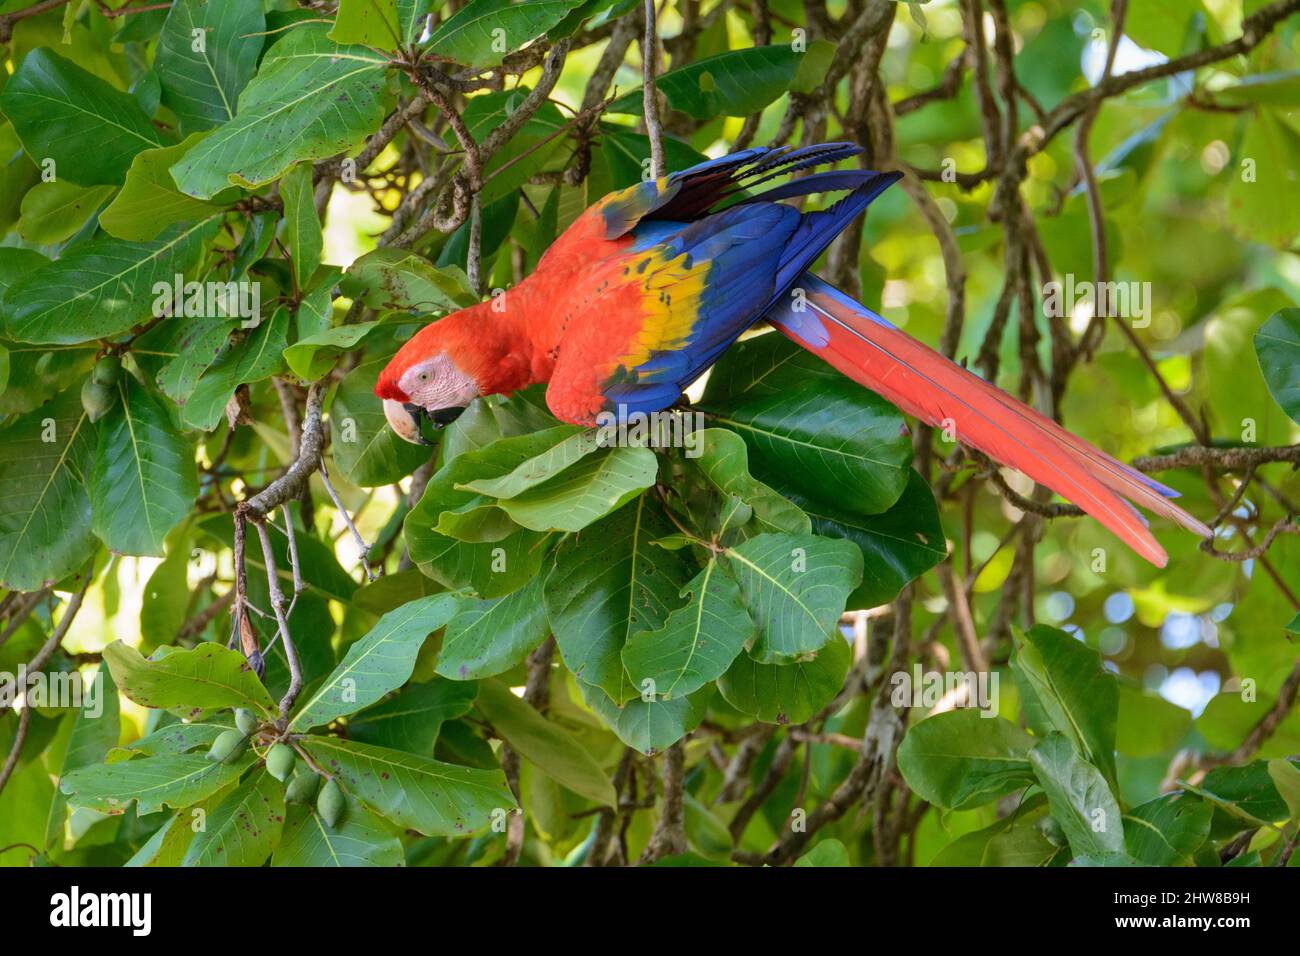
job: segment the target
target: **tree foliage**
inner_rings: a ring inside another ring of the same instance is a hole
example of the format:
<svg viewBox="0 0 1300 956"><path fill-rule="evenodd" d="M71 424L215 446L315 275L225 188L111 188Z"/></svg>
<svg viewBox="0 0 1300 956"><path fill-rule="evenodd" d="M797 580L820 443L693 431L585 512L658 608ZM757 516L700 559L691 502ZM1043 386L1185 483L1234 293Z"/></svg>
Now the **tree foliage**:
<svg viewBox="0 0 1300 956"><path fill-rule="evenodd" d="M0 2L0 694L26 673L44 675L0 710L0 862L131 865L783 864L820 865L1286 865L1300 826L1294 635L1299 633L1300 203L1300 1L1161 4L994 0L904 6L891 1L677 0L661 5L645 49L645 7L634 0L186 0L149 4ZM1203 546L1171 525L1154 528L1171 564L1151 569L1070 508L900 413L779 335L753 334L732 347L677 415L687 434L636 434L614 443L552 417L538 388L478 400L426 448L396 438L373 391L380 368L419 327L519 282L578 213L610 191L748 144L858 141L864 164L909 175L830 248L822 270L834 283L1180 492L1217 535ZM1099 292L1123 289L1125 308L1108 316Z"/></svg>

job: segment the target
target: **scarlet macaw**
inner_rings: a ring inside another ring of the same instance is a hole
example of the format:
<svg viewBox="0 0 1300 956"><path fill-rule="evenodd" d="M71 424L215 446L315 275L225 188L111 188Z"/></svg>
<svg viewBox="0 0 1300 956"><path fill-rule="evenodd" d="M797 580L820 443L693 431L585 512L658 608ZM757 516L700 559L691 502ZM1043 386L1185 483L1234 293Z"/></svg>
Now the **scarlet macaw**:
<svg viewBox="0 0 1300 956"><path fill-rule="evenodd" d="M838 233L902 174L864 171L822 171L744 196L779 176L855 156L861 148L844 142L798 148L751 148L610 194L577 218L543 255L535 271L497 303L484 303L456 312L422 329L397 352L378 378L376 389L391 427L407 441L420 441L419 418L426 415L439 426L454 420L477 396L509 393L535 383L548 383L547 405L560 420L592 426L603 411L625 416L665 409L745 331L762 319L848 376L929 425L948 423L960 440L1075 502L1151 562L1164 567L1166 555L1129 499L1205 537L1211 529L1169 501L1177 493L1120 462L908 335L807 271ZM828 191L847 191L847 195L825 210L804 213L780 200Z"/></svg>

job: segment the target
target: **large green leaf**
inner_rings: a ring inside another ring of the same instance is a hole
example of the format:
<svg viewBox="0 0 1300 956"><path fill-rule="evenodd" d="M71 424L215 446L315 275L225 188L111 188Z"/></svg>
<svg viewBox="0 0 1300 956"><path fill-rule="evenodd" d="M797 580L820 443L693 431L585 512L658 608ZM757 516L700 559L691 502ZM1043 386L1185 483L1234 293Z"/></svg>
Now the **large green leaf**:
<svg viewBox="0 0 1300 956"><path fill-rule="evenodd" d="M430 449L399 439L388 425L381 401L373 392L377 378L391 356L386 355L362 362L343 377L330 404L329 417L334 458L341 474L354 484L365 487L394 483L412 472L430 457ZM300 342L286 351L286 359L292 363L291 353L304 348L306 343ZM355 327L343 326L317 336L317 340Z"/></svg>
<svg viewBox="0 0 1300 956"><path fill-rule="evenodd" d="M170 709L182 708L195 712L217 708L240 707L256 710L269 717L278 714L275 705L267 690L242 654L215 643L203 643L190 650L167 648L153 659L145 659L132 647L118 640L108 645L103 652L120 692L136 703L146 707Z"/></svg>
<svg viewBox="0 0 1300 956"><path fill-rule="evenodd" d="M632 698L620 707L598 687L580 682L580 687L587 703L606 723L625 744L645 754L652 754L662 752L699 726L706 713L714 689L707 687L694 694L669 700Z"/></svg>
<svg viewBox="0 0 1300 956"><path fill-rule="evenodd" d="M494 813L510 812L517 806L501 771L474 769L440 762L433 759L331 737L309 737L302 740L303 746L320 765L337 776L346 791L394 823L431 836L466 836L482 832L491 825Z"/></svg>
<svg viewBox="0 0 1300 956"><path fill-rule="evenodd" d="M584 457L578 463L549 479L499 503L500 507L518 524L536 531L580 531L628 502L640 492L654 484L658 468L657 456L649 448L638 446L616 446Z"/></svg>
<svg viewBox="0 0 1300 956"><path fill-rule="evenodd" d="M633 685L641 694L670 699L690 694L723 675L754 634L754 625L742 602L741 592L730 572L714 558L683 590L691 592L691 599L686 605L669 613L662 628L638 633L628 640L622 651L623 664Z"/></svg>
<svg viewBox="0 0 1300 956"><path fill-rule="evenodd" d="M739 584L745 604L757 628L757 637L750 654L763 663L784 663L817 650L826 643L844 611L847 596L862 580L862 556L852 543L807 535L765 534L754 537L725 553L725 561Z"/></svg>
<svg viewBox="0 0 1300 956"><path fill-rule="evenodd" d="M204 371L182 409L182 417L186 424L210 432L220 422L227 403L239 385L260 381L280 371L288 334L290 316L287 309L280 308L268 319L264 319L241 340L234 341L216 362Z"/></svg>
<svg viewBox="0 0 1300 956"><path fill-rule="evenodd" d="M878 514L889 508L901 496L909 479L912 446L901 415L884 400L851 381L830 371L822 362L782 336L762 335L733 346L713 370L699 407L712 422L736 430L749 447L749 465L755 476L783 494L794 492L804 498L858 514Z"/></svg>
<svg viewBox="0 0 1300 956"><path fill-rule="evenodd" d="M1108 854L1124 853L1124 830L1119 806L1112 791L1098 769L1080 757L1071 741L1064 736L1054 733L1037 743L1029 753L1029 759L1039 784L1047 796L1052 815L1060 824L1075 855L1103 858Z"/></svg>
<svg viewBox="0 0 1300 956"><path fill-rule="evenodd" d="M700 453L694 462L705 477L721 494L744 504L748 508L754 523L761 531L772 532L808 533L811 529L809 518L798 506L753 477L749 470L747 445L735 432L724 428L708 428L699 435Z"/></svg>
<svg viewBox="0 0 1300 956"><path fill-rule="evenodd" d="M142 150L164 145L167 141L151 123L134 98L45 47L32 50L19 65L0 94L0 107L14 126L28 155L39 164L53 159L56 177L84 185L120 184L134 155Z"/></svg>
<svg viewBox="0 0 1300 956"><path fill-rule="evenodd" d="M504 53L519 49L557 24L574 8L580 5L584 0L532 0L526 3L514 3L509 0L472 0L468 4L440 26L428 40L427 47L429 51L447 59L473 67L481 68L500 63Z"/></svg>
<svg viewBox="0 0 1300 956"><path fill-rule="evenodd" d="M809 92L822 82L835 51L834 45L827 41L815 41L805 50L797 50L788 44L754 47L722 53L688 63L658 77L655 84L666 96L671 107L698 119L711 119L718 116L747 116L757 112L787 92ZM643 110L643 92L638 90L625 94L610 105L609 112L640 115Z"/></svg>
<svg viewBox="0 0 1300 956"><path fill-rule="evenodd" d="M133 158L122 189L99 217L100 225L113 237L139 242L153 240L166 228L175 224L204 219L222 211L224 207L218 203L195 199L178 191L169 169L202 138L204 134L194 134L177 145L143 150Z"/></svg>
<svg viewBox="0 0 1300 956"><path fill-rule="evenodd" d="M188 273L196 264L217 226L203 221L175 226L149 242L132 242L105 236L76 244L54 262L12 284L2 303L6 333L16 340L41 344L76 343L116 335L154 317L155 283L173 284L176 275Z"/></svg>
<svg viewBox="0 0 1300 956"><path fill-rule="evenodd" d="M404 39L399 17L397 0L340 0L334 26L329 35L331 39L340 44L359 44L391 51L398 49Z"/></svg>
<svg viewBox="0 0 1300 956"><path fill-rule="evenodd" d="M110 549L123 554L163 556L163 539L190 511L198 495L198 477L193 445L177 432L167 409L131 376L123 374L117 386L118 400L98 426L98 447L87 485L92 507L94 531Z"/></svg>
<svg viewBox="0 0 1300 956"><path fill-rule="evenodd" d="M852 661L852 650L847 641L832 639L810 660L784 664L765 664L755 661L747 654L739 654L727 672L718 679L718 688L728 703L741 712L768 723L797 725L809 720L834 699L841 689Z"/></svg>
<svg viewBox="0 0 1300 956"><path fill-rule="evenodd" d="M522 757L535 765L554 781L593 802L613 808L617 805L617 795L608 776L574 737L556 724L548 720L498 681L487 681L481 685L476 707L491 723L495 731Z"/></svg>
<svg viewBox="0 0 1300 956"><path fill-rule="evenodd" d="M452 311L478 303L478 297L470 287L464 272L456 267L436 267L422 256L403 249L381 248L360 257L349 267L340 285L343 293L376 309L409 311L421 314Z"/></svg>
<svg viewBox="0 0 1300 956"><path fill-rule="evenodd" d="M86 807L106 813L122 813L134 799L138 815L153 813L165 806L176 808L188 807L212 795L240 777L255 759L250 752L237 759L226 763L209 760L204 754L179 754L150 757L109 764L98 764L77 769L61 778L60 787L73 807Z"/></svg>
<svg viewBox="0 0 1300 956"><path fill-rule="evenodd" d="M296 162L321 159L349 150L378 128L383 119L386 59L381 55L362 46L339 46L327 38L327 24L312 23L294 27L267 52L257 74L240 95L235 118L223 124L172 168L173 175L181 191L201 199L211 198L231 184L255 187L271 182Z"/></svg>
<svg viewBox="0 0 1300 956"><path fill-rule="evenodd" d="M574 464L598 448L599 442L596 432L574 426L560 426L544 432L548 446L507 473L496 477L477 478L458 484L458 488L496 498L510 498L546 481Z"/></svg>
<svg viewBox="0 0 1300 956"><path fill-rule="evenodd" d="M94 431L74 390L68 390L51 403L22 416L0 432L0 584L15 590L32 591L63 577L85 563L93 551L90 503L83 483L94 457Z"/></svg>
<svg viewBox="0 0 1300 956"><path fill-rule="evenodd" d="M54 180L36 184L22 198L20 219L16 229L24 240L34 245L58 244L73 236L113 193L116 188L110 185L81 186L66 180Z"/></svg>
<svg viewBox="0 0 1300 956"><path fill-rule="evenodd" d="M436 677L425 683L411 683L393 696L352 716L347 723L350 739L418 754L431 755L443 723L463 716L470 710L477 693L477 683L450 680Z"/></svg>
<svg viewBox="0 0 1300 956"><path fill-rule="evenodd" d="M644 496L578 535L567 539L556 551L543 593L548 618L565 664L581 680L603 689L617 704L636 694L626 675L620 655L631 635L663 626L670 611L682 604L679 592L692 573L682 554L655 546L652 542L671 534L674 529L655 502Z"/></svg>
<svg viewBox="0 0 1300 956"><path fill-rule="evenodd" d="M229 121L235 116L238 96L255 72L263 44L266 25L261 0L177 0L171 6L159 36L155 65L162 88L162 100L177 116L184 134L207 129Z"/></svg>
<svg viewBox="0 0 1300 956"><path fill-rule="evenodd" d="M1271 394L1293 421L1300 423L1300 309L1283 309L1276 313L1255 333L1254 340L1258 360Z"/></svg>
<svg viewBox="0 0 1300 956"><path fill-rule="evenodd" d="M858 546L864 557L862 582L847 599L851 608L876 607L892 601L906 584L942 561L947 555L946 542L933 492L919 474L912 471L902 495L889 509L879 515L864 515L817 501L794 499L802 505L812 523L815 534L846 539Z"/></svg>
<svg viewBox="0 0 1300 956"><path fill-rule="evenodd" d="M965 809L986 804L1009 792L1032 785L1034 778L1028 756L1034 741L1016 726L999 717L985 717L975 709L960 709L928 717L909 729L898 750L898 766L909 786L922 798L948 809Z"/></svg>
<svg viewBox="0 0 1300 956"><path fill-rule="evenodd" d="M546 638L548 629L542 598L542 579L539 575L527 586L502 597L466 602L447 626L437 660L437 673L453 680L475 680L503 673L518 664Z"/></svg>
<svg viewBox="0 0 1300 956"><path fill-rule="evenodd" d="M295 278L299 287L305 287L319 264L323 245L322 227L315 207L312 182L312 163L295 164L280 180L280 195L284 205L283 239L288 245Z"/></svg>
<svg viewBox="0 0 1300 956"><path fill-rule="evenodd" d="M285 813L284 786L260 766L236 788L216 805L207 817L205 826L197 833L184 858L183 866L251 867L263 864L279 841Z"/></svg>
<svg viewBox="0 0 1300 956"><path fill-rule="evenodd" d="M1247 113L1249 117L1238 154L1245 165L1233 169L1227 188L1228 222L1238 234L1249 239L1285 248L1294 243L1300 232L1300 204L1278 201L1279 197L1290 195L1295 190L1294 172L1300 165L1300 133L1282 111L1261 107Z"/></svg>
<svg viewBox="0 0 1300 956"><path fill-rule="evenodd" d="M458 599L457 595L444 593L418 599L385 614L367 634L350 646L343 660L312 695L302 703L290 724L291 729L300 732L319 726L368 706L402 685L410 678L419 650L429 634L446 624L456 612Z"/></svg>
<svg viewBox="0 0 1300 956"><path fill-rule="evenodd" d="M404 857L401 843L390 825L363 805L350 800L341 819L332 827L324 823L313 807L300 804L290 804L279 843L274 850L272 865L286 867L395 867L404 865Z"/></svg>
<svg viewBox="0 0 1300 956"><path fill-rule="evenodd" d="M89 685L83 694L81 709L69 719L72 725L58 775L62 777L77 769L103 762L111 749L117 745L121 721L118 695L108 665L101 661L99 667L87 677L87 683L94 681L97 685L92 694ZM51 802L46 825L46 847L62 848L67 811L67 797L62 791L56 791Z"/></svg>
<svg viewBox="0 0 1300 956"><path fill-rule="evenodd" d="M1042 625L1036 625L1027 632L1013 661L1017 679L1043 713L1050 727L1072 742L1083 758L1099 768L1108 781L1115 781L1114 756L1118 707L1118 686L1114 675L1104 670L1098 653L1064 632Z"/></svg>
<svg viewBox="0 0 1300 956"><path fill-rule="evenodd" d="M1149 866L1177 866L1190 865L1193 855L1209 835L1213 808L1210 803L1189 794L1167 794L1135 807L1123 816L1126 849L1129 855Z"/></svg>

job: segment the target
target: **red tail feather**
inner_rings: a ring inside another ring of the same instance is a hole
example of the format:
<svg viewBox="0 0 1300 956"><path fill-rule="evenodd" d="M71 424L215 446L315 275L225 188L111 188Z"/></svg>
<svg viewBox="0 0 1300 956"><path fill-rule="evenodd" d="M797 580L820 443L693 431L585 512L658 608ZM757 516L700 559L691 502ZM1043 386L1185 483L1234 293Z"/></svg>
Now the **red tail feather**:
<svg viewBox="0 0 1300 956"><path fill-rule="evenodd" d="M1146 559L1163 568L1168 558L1130 500L1206 538L1213 533L1207 526L1168 500L1173 493L1064 429L1060 425L914 339L820 280L808 275L798 283L806 294L806 310L796 313L791 305L778 308L767 316L779 330L842 372L929 425L953 427L960 441L1017 470L1080 506Z"/></svg>

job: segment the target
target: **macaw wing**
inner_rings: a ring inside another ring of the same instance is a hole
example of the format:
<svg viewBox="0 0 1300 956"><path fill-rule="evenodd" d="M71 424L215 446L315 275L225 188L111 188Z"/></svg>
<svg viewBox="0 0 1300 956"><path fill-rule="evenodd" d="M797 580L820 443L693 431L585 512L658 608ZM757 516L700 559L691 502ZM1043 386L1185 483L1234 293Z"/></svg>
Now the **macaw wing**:
<svg viewBox="0 0 1300 956"><path fill-rule="evenodd" d="M660 410L678 399L684 389L719 358L724 350L783 296L840 231L899 175L849 170L805 176L687 223L644 214L631 231L632 244L620 253L621 275L615 276L624 310L634 313L634 321L616 337L597 385L607 407L627 413ZM772 200L846 188L850 194L825 210L806 213ZM698 205L705 200L691 196L689 178L663 209L682 208L682 202Z"/></svg>

